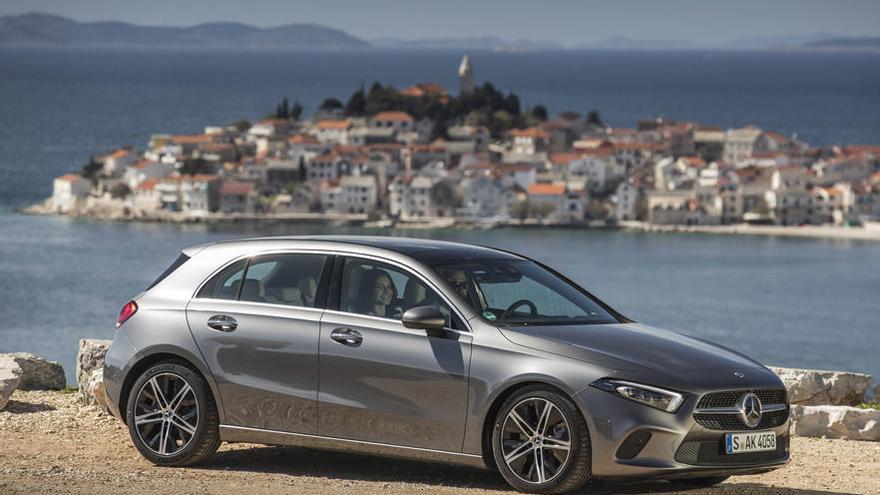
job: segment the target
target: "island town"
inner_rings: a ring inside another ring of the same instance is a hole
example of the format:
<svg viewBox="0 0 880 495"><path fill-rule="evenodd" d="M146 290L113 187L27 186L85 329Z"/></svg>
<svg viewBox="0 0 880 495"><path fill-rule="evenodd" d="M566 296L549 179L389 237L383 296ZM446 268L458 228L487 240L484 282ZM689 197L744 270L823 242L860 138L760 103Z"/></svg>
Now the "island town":
<svg viewBox="0 0 880 495"><path fill-rule="evenodd" d="M435 82L416 83L401 90L377 82L357 89L346 102L328 97L310 118L304 118L302 104L284 99L269 116L255 123L242 120L229 125L205 127L201 133L184 135L154 134L143 150L127 145L92 158L80 170L55 178L51 197L27 212L122 220L167 221L307 221L374 226L418 227L531 225L648 227L766 225L784 227L813 225L859 227L880 220L880 145L814 147L794 136L750 126L731 128L664 118L643 119L630 129L606 125L597 111L568 111L551 116L541 104L523 108L517 95L500 91L490 83L477 84L471 59L465 54L458 68L459 86L454 94Z"/></svg>

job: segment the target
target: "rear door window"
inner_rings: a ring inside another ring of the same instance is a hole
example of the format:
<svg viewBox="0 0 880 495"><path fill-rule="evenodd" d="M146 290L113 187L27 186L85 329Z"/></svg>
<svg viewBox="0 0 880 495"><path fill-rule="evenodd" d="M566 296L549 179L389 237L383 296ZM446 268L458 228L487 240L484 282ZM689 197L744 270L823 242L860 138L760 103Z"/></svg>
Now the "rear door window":
<svg viewBox="0 0 880 495"><path fill-rule="evenodd" d="M240 294L240 301L258 302L305 307L314 307L321 275L325 265L330 257L326 255L312 254L271 254L252 258L247 268Z"/></svg>

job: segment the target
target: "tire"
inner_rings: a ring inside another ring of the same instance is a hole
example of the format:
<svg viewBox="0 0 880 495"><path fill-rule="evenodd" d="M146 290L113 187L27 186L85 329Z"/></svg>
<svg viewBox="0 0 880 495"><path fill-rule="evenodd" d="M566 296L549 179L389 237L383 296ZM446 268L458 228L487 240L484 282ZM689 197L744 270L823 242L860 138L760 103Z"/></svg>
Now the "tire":
<svg viewBox="0 0 880 495"><path fill-rule="evenodd" d="M529 385L515 392L502 404L494 420L491 442L493 456L499 472L512 487L521 492L543 494L557 494L579 489L591 478L591 452L589 432L584 418L574 403L556 389L543 385ZM549 420L541 422L541 416L550 404ZM544 431L535 433L543 425ZM567 440L568 450L563 450ZM511 414L515 409L516 417Z"/></svg>
<svg viewBox="0 0 880 495"><path fill-rule="evenodd" d="M716 476L714 477L686 478L670 480L671 483L684 487L699 488L705 488L714 486L723 482L731 476Z"/></svg>
<svg viewBox="0 0 880 495"><path fill-rule="evenodd" d="M130 390L126 410L126 421L132 441L139 452L152 463L163 466L189 466L205 461L217 450L221 442L219 432L219 419L215 402L209 387L203 377L188 365L179 361L170 360L153 364L139 376ZM157 395L166 407L160 407ZM155 393L157 384L161 393Z"/></svg>

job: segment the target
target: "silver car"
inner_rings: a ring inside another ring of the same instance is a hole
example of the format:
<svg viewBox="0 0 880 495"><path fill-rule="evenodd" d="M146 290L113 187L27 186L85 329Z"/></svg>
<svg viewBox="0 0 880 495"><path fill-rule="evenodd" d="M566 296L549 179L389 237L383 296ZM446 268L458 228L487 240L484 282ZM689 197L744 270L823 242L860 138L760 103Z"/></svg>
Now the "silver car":
<svg viewBox="0 0 880 495"><path fill-rule="evenodd" d="M190 247L147 289L122 308L112 346L106 356L105 383L112 412L127 424L134 446L153 463L178 467L205 461L223 441L302 445L479 465L498 471L517 491L559 494L582 486L590 479L662 478L693 485L713 485L731 475L762 472L782 466L789 460L788 401L782 382L761 364L728 348L632 322L559 273L537 261L502 250L447 242L390 237L316 236L241 240Z"/></svg>

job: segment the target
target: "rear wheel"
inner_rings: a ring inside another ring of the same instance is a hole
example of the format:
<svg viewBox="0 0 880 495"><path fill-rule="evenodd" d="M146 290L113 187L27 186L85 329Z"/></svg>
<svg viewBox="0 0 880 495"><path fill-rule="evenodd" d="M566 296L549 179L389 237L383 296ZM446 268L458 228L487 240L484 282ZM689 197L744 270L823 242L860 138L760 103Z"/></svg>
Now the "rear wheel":
<svg viewBox="0 0 880 495"><path fill-rule="evenodd" d="M165 361L153 365L143 372L133 385L129 394L126 416L128 428L134 445L145 458L158 465L181 466L196 464L210 457L220 445L219 421L215 403L207 383L199 374L183 363L175 361Z"/></svg>
<svg viewBox="0 0 880 495"><path fill-rule="evenodd" d="M590 478L591 468L589 434L583 417L572 401L549 386L534 385L525 387L515 393L504 402L495 419L492 438L493 456L500 472L507 482L517 490L530 493L556 494L578 489Z"/></svg>

